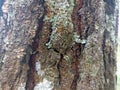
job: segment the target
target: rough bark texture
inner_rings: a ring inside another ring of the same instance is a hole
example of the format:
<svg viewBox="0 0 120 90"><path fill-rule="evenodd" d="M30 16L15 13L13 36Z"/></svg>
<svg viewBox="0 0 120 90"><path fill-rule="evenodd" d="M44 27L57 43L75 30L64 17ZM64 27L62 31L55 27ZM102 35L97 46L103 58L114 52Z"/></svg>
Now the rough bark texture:
<svg viewBox="0 0 120 90"><path fill-rule="evenodd" d="M116 48L117 44L116 40L117 36L118 12L118 0L1 0L0 5L0 90L115 90L116 86Z"/></svg>

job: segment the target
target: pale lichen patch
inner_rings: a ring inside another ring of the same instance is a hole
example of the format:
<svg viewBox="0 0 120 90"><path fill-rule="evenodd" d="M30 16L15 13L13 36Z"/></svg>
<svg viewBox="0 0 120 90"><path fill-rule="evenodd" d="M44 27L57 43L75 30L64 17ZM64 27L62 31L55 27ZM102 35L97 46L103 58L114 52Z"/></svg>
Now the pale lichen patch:
<svg viewBox="0 0 120 90"><path fill-rule="evenodd" d="M70 61L70 57L67 55L65 55L64 58L68 63Z"/></svg>
<svg viewBox="0 0 120 90"><path fill-rule="evenodd" d="M74 35L74 41L77 43L86 44L87 42L87 40L85 39L81 39L79 35L75 32Z"/></svg>
<svg viewBox="0 0 120 90"><path fill-rule="evenodd" d="M19 87L18 86L18 90L25 90L26 83L25 85L25 83L21 83Z"/></svg>
<svg viewBox="0 0 120 90"><path fill-rule="evenodd" d="M35 67L38 75L42 76L44 73L41 69L41 63L40 62L36 62Z"/></svg>
<svg viewBox="0 0 120 90"><path fill-rule="evenodd" d="M48 81L45 77L43 80L43 82L39 82L34 88L34 90L53 90L53 86L52 82Z"/></svg>

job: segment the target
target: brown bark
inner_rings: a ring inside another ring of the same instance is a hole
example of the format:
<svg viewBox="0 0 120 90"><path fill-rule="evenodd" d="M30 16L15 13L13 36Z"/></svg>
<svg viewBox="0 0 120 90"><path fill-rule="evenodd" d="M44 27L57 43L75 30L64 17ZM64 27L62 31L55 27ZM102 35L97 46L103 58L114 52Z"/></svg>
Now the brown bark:
<svg viewBox="0 0 120 90"><path fill-rule="evenodd" d="M116 51L117 41L116 43L117 35L118 13L118 1L112 0L18 0L8 0L4 0L0 2L0 90L115 90L116 86Z"/></svg>

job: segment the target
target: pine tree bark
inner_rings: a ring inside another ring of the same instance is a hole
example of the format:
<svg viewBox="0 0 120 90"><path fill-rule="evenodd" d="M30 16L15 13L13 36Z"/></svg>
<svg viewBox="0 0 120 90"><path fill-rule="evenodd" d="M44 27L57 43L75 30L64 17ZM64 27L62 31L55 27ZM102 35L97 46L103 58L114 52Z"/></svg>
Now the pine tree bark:
<svg viewBox="0 0 120 90"><path fill-rule="evenodd" d="M0 5L0 90L116 90L116 62L117 36L118 14L118 0L1 0Z"/></svg>

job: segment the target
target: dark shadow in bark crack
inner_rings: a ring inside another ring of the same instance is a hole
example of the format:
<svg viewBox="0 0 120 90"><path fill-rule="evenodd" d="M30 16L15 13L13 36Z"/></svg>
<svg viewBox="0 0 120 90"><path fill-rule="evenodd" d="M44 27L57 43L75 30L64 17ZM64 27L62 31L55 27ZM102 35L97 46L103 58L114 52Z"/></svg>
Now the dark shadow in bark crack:
<svg viewBox="0 0 120 90"><path fill-rule="evenodd" d="M34 75L36 72L35 68L36 58L36 54L38 53L33 53L35 54L30 55L30 59L28 63L29 64L29 68L30 68L28 71L28 73L26 85L26 90L34 90L35 84L35 79ZM44 0L41 0L37 3L40 3L44 9L43 16L38 19L38 26L35 37L33 38L33 42L31 46L32 50L32 52L38 52L37 49L39 45L40 37L43 25L43 21L45 14Z"/></svg>

